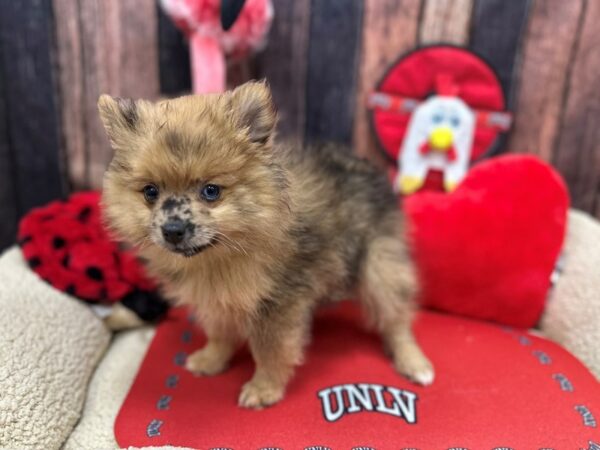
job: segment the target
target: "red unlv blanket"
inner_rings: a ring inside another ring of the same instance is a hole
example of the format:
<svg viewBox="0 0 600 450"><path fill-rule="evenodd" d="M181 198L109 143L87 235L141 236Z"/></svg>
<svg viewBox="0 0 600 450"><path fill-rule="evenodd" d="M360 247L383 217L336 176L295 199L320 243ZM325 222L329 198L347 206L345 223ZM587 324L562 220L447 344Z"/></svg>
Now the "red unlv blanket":
<svg viewBox="0 0 600 450"><path fill-rule="evenodd" d="M394 372L377 336L364 330L356 308L348 303L322 310L315 322L313 341L309 348L305 364L299 368L284 400L279 404L261 411L244 410L236 405L241 385L252 376L253 364L248 351L241 351L226 373L212 378L194 377L183 369L185 356L203 344L204 338L183 309L174 309L160 326L116 421L115 434L121 447L173 445L205 449L227 448L232 449L383 449L600 449L600 385L574 357L555 344L523 332L466 319L426 312L421 314L415 326L417 337L436 367L436 381L429 387L415 386Z"/></svg>

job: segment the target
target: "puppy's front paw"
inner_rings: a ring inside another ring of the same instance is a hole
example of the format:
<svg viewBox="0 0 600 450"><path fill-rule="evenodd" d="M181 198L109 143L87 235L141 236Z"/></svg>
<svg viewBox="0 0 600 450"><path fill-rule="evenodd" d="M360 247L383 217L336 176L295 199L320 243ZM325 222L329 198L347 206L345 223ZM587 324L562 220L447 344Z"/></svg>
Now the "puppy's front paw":
<svg viewBox="0 0 600 450"><path fill-rule="evenodd" d="M434 370L432 364L416 345L411 345L410 347L406 347L394 357L394 364L397 371L401 374L405 376L410 380L418 384L425 385L429 385L433 383L434 379Z"/></svg>
<svg viewBox="0 0 600 450"><path fill-rule="evenodd" d="M224 371L227 367L229 355L219 351L215 347L208 344L208 345L188 356L185 365L186 369L193 373L195 375L204 375L209 376L216 375Z"/></svg>
<svg viewBox="0 0 600 450"><path fill-rule="evenodd" d="M243 385L239 398L239 406L247 408L260 409L274 404L278 402L283 398L284 392L284 388L268 382L253 379Z"/></svg>

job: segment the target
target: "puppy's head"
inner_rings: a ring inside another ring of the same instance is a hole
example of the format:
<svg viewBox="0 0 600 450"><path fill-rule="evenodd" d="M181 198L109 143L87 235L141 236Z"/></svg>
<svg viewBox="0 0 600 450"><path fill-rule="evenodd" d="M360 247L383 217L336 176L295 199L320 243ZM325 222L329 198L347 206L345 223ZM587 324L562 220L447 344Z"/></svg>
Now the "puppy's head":
<svg viewBox="0 0 600 450"><path fill-rule="evenodd" d="M118 99L103 94L98 101L100 115L115 153L104 180L103 204L108 223L121 237L136 245L155 246L190 258L204 251L246 251L249 245L266 237L286 209L287 176L273 156L272 139L276 118L268 88L264 83L248 83L233 91L222 94L191 96L155 103Z"/></svg>

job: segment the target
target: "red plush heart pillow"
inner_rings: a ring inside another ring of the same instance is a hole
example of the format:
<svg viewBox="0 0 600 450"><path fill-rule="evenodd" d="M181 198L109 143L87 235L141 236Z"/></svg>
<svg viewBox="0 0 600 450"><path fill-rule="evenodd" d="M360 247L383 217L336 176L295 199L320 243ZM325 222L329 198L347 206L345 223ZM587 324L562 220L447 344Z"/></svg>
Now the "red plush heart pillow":
<svg viewBox="0 0 600 450"><path fill-rule="evenodd" d="M547 164L532 156L510 155L487 160L475 166L456 190L450 194L435 192L421 192L405 199L404 203L414 255L422 287L421 300L424 306L444 311L521 327L534 327L542 312L550 284L550 277L563 244L569 200L567 190L560 176Z"/></svg>

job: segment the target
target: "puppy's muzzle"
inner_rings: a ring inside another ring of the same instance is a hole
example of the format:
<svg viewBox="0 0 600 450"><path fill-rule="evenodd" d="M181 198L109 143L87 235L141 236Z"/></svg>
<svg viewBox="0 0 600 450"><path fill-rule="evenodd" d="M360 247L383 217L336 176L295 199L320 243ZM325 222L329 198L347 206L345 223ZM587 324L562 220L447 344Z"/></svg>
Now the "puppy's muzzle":
<svg viewBox="0 0 600 450"><path fill-rule="evenodd" d="M161 229L163 237L165 241L174 245L181 243L184 239L187 231L189 227L189 223L179 220L172 220L162 225Z"/></svg>

